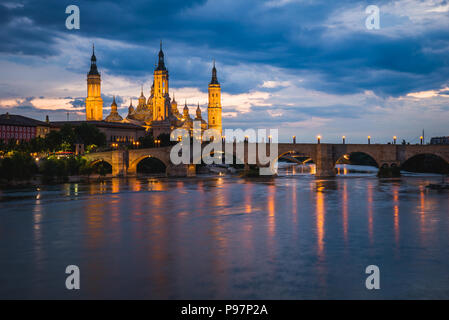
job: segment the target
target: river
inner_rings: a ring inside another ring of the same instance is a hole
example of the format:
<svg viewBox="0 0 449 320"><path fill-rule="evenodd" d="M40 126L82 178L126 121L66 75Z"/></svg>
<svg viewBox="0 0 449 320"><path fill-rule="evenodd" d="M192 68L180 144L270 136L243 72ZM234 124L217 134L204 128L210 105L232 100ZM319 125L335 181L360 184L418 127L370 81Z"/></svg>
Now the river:
<svg viewBox="0 0 449 320"><path fill-rule="evenodd" d="M449 193L425 189L426 184L440 181L442 177L409 174L397 179L378 179L371 167L339 166L339 176L331 179L314 179L312 166L281 164L279 177L273 178L241 178L234 176L200 176L182 179L150 177L118 179L4 190L0 190L0 298L60 298L64 299L93 298L205 299L413 299L449 298ZM80 268L81 290L65 289L66 265L76 265ZM380 290L367 290L365 267L376 264L380 270Z"/></svg>

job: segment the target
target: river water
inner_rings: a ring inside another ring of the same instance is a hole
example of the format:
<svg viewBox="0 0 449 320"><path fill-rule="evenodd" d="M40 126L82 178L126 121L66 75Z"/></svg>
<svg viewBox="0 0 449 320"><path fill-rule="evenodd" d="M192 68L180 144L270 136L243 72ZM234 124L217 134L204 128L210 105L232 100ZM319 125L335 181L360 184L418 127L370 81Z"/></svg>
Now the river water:
<svg viewBox="0 0 449 320"><path fill-rule="evenodd" d="M0 298L125 298L176 299L378 299L382 298L403 299L449 298L449 193L427 190L425 185L442 180L439 176L407 175L399 179L378 179L372 169L353 166L340 166L338 177L331 179L315 179L308 166L282 165L278 178L246 179L230 176L201 176L183 179L145 177L76 183L0 191ZM69 291L65 287L65 267L76 264L80 269L81 289ZM376 264L380 270L380 290L367 290L365 267Z"/></svg>

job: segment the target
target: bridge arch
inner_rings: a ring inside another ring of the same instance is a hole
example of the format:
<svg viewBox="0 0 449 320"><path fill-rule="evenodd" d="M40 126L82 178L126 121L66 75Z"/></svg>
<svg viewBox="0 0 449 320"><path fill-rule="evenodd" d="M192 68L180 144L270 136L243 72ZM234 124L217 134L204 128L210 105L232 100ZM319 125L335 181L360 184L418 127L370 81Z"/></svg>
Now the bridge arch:
<svg viewBox="0 0 449 320"><path fill-rule="evenodd" d="M137 174L137 168L140 162L146 159L151 158L155 159L161 162L165 167L165 172L170 164L165 160L160 157L150 154L144 154L146 155L142 155L130 161L128 169L128 173L133 174Z"/></svg>
<svg viewBox="0 0 449 320"><path fill-rule="evenodd" d="M274 171L274 169L278 163L280 158L281 158L286 155L293 154L297 154L304 155L307 159L306 161L299 163L301 162L296 162L299 164L306 164L306 163L311 161L314 163L316 163L314 155L310 154L307 153L309 152L300 152L297 150L289 150L278 154L278 155L271 165L271 169L273 173Z"/></svg>
<svg viewBox="0 0 449 320"><path fill-rule="evenodd" d="M102 162L104 162L108 164L112 167L112 164L110 160L108 159L99 158L99 159L92 160L89 162L89 166L93 167Z"/></svg>
<svg viewBox="0 0 449 320"><path fill-rule="evenodd" d="M437 152L421 152L408 156L401 164L401 168L406 171L415 171L412 169L419 169L415 172L440 173L449 173L449 158ZM412 162L415 161L415 163Z"/></svg>

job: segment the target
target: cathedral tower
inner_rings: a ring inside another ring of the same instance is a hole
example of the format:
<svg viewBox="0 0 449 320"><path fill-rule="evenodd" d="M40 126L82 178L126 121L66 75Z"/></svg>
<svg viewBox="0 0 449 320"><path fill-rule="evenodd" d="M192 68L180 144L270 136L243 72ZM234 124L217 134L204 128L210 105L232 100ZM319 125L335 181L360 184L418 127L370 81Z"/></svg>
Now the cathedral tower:
<svg viewBox="0 0 449 320"><path fill-rule="evenodd" d="M217 71L215 65L215 60L214 62L212 72L212 78L210 83L208 87L208 101L209 99L208 108L208 119L209 129L213 129L217 130L221 135L222 131L222 117L221 94L221 88L219 83L217 79Z"/></svg>
<svg viewBox="0 0 449 320"><path fill-rule="evenodd" d="M153 98L152 104L153 110L153 120L159 121L160 120L165 120L168 116L170 105L169 100L169 82L168 71L165 66L164 58L164 54L162 50L162 41L161 41L159 54L158 57L158 64L154 72L154 88L152 89L154 93Z"/></svg>
<svg viewBox="0 0 449 320"><path fill-rule="evenodd" d="M86 107L86 120L89 121L103 121L103 101L101 97L101 77L98 71L96 63L96 57L94 53L94 46L91 59L91 65L90 70L87 76L87 97L85 101Z"/></svg>

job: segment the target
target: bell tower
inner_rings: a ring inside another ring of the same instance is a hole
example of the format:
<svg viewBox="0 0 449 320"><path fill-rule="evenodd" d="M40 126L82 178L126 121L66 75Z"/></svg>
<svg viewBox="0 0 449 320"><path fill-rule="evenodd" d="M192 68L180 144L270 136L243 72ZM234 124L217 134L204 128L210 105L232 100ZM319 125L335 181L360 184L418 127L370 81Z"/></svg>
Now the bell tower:
<svg viewBox="0 0 449 320"><path fill-rule="evenodd" d="M160 46L160 50L158 56L158 64L154 72L154 88L152 89L154 93L153 98L153 120L159 121L160 120L165 120L168 116L168 110L166 100L168 99L169 87L169 80L168 71L165 66L164 58L164 54L162 50L162 40Z"/></svg>
<svg viewBox="0 0 449 320"><path fill-rule="evenodd" d="M217 130L221 135L222 131L222 117L221 94L221 88L217 78L217 71L215 65L215 60L213 64L212 74L212 78L210 83L208 87L208 123L209 129L213 129Z"/></svg>
<svg viewBox="0 0 449 320"><path fill-rule="evenodd" d="M101 97L101 77L98 71L96 63L96 57L94 53L94 45L93 50L91 58L91 65L90 70L87 76L87 97L85 101L86 107L86 121L103 121L103 101Z"/></svg>

